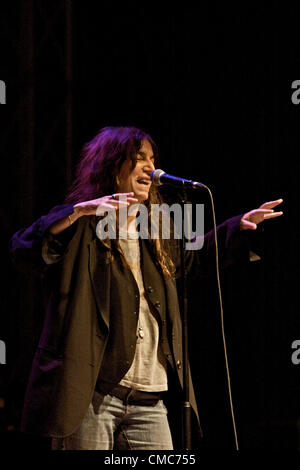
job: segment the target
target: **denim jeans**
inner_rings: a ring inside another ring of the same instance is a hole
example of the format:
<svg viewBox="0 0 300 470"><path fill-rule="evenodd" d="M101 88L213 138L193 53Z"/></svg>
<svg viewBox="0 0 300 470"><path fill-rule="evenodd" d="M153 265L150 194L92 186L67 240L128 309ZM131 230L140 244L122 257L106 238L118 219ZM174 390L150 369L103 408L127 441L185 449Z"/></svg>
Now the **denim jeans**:
<svg viewBox="0 0 300 470"><path fill-rule="evenodd" d="M95 392L87 412L79 428L72 434L64 438L52 438L52 450L155 450L173 450L172 440L167 417L167 410L162 400L159 400L156 405L151 406L131 405L125 405L122 400L110 395L105 395Z"/></svg>

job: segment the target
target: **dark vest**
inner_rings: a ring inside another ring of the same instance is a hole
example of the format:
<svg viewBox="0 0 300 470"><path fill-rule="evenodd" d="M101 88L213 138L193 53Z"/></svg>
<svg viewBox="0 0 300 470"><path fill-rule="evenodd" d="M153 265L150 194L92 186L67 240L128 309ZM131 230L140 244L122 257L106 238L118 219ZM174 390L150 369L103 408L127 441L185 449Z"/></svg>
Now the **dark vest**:
<svg viewBox="0 0 300 470"><path fill-rule="evenodd" d="M130 368L134 358L136 343L136 333L138 320L140 299L138 286L128 265L121 257L120 252L115 252L111 267L110 314L110 325L108 342L97 382L96 389L106 394L121 380ZM145 295L152 313L160 325L160 344L168 362L174 367L174 359L171 351L168 330L168 320L164 278L161 273L159 265L152 254L150 243L146 240L140 240L141 269L144 283Z"/></svg>

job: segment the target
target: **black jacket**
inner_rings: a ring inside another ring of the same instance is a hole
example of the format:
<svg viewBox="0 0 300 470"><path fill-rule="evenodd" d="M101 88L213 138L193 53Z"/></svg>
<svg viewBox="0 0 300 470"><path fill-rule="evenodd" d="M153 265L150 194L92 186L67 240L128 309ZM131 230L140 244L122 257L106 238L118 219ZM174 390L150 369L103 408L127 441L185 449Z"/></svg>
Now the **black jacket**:
<svg viewBox="0 0 300 470"><path fill-rule="evenodd" d="M104 246L96 236L96 223L94 217L83 216L58 236L51 235L47 230L54 222L73 213L73 206L69 204L53 208L48 215L43 216L28 228L18 231L12 238L10 247L15 263L23 269L32 269L40 271L42 278L46 309L43 329L34 358L24 403L22 423L22 430L46 436L64 437L74 432L81 423L91 401L107 343L110 325L110 288L112 264L116 262L110 250ZM239 231L240 215L227 221L218 227L218 237L220 260L223 266L236 261L249 261L249 252L247 238ZM164 278L165 291L170 330L171 346L178 382L182 385L182 354L181 321L175 279ZM205 236L205 242L202 250L186 252L188 265L195 268L198 275L206 275L215 269L214 235L210 233ZM136 287L133 282L128 281L128 302L126 306L129 315L138 308L137 298L133 295ZM180 254L178 240L172 240L169 245L170 253L180 276ZM143 273L145 287L154 281L146 262ZM190 402L197 416L197 409L191 379L190 382ZM153 292L153 297L158 294L159 286L154 286Z"/></svg>

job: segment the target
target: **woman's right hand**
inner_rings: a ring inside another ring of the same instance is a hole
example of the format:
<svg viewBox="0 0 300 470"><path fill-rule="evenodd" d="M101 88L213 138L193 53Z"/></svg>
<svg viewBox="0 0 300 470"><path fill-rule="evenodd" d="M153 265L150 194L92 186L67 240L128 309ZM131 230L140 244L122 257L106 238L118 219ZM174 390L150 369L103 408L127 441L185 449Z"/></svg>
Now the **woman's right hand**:
<svg viewBox="0 0 300 470"><path fill-rule="evenodd" d="M132 204L138 203L138 199L135 198L133 192L128 193L117 193L92 200L87 201L75 204L74 207L74 211L76 219L79 217L87 215L99 215L103 214L108 211L118 210Z"/></svg>
<svg viewBox="0 0 300 470"><path fill-rule="evenodd" d="M138 200L132 196L135 194L131 192L129 193L117 193L113 195L106 196L92 200L78 203L73 206L74 212L68 216L61 219L52 224L49 228L50 233L56 235L60 233L71 225L79 218L86 215L101 215L108 211L114 211L118 210L123 207L125 207L138 202Z"/></svg>

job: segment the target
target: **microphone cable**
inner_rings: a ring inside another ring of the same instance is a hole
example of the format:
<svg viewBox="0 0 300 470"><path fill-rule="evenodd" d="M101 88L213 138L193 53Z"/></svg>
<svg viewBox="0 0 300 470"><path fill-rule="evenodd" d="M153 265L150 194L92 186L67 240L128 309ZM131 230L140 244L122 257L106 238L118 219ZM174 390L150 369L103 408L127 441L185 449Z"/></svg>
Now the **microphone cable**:
<svg viewBox="0 0 300 470"><path fill-rule="evenodd" d="M236 425L233 405L231 383L229 365L228 358L226 341L224 323L224 317L222 296L219 267L219 260L218 247L216 218L215 213L214 202L213 197L211 191L207 186L203 184L203 186L208 192L210 197L213 219L214 231L215 245L216 267L216 272L218 289L220 310L221 326L224 353L226 372L227 381L231 413L233 429L235 441L235 447L238 452L239 446Z"/></svg>

